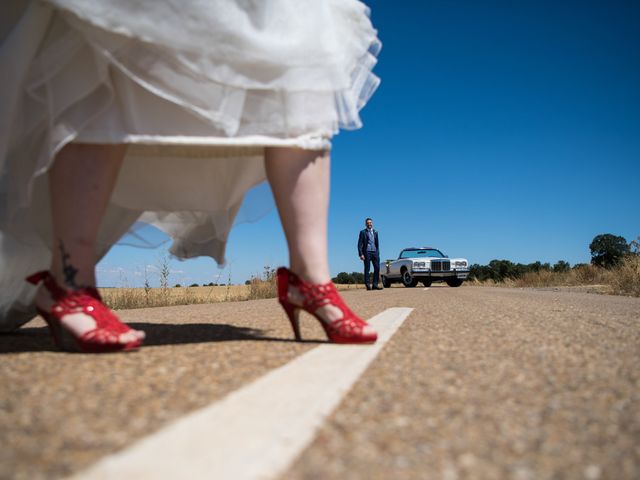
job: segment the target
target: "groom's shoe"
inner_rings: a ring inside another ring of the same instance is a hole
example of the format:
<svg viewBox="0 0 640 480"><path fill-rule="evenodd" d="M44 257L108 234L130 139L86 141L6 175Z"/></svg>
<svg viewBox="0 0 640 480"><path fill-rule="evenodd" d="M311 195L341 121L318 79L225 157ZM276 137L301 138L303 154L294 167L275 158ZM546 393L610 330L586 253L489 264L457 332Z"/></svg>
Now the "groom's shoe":
<svg viewBox="0 0 640 480"><path fill-rule="evenodd" d="M365 284L366 291L367 290L371 290L371 287L369 285Z"/></svg>

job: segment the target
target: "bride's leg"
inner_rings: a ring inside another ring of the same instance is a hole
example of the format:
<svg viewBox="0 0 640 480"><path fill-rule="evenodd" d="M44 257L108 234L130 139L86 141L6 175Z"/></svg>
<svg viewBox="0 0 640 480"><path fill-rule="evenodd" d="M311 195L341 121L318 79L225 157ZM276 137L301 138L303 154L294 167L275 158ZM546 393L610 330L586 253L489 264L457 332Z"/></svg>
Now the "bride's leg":
<svg viewBox="0 0 640 480"><path fill-rule="evenodd" d="M126 145L106 145L68 144L59 152L49 173L49 181L51 200L54 243L51 268L51 273L60 285L70 289L95 286L96 243L98 232L124 156Z"/></svg>
<svg viewBox="0 0 640 480"><path fill-rule="evenodd" d="M327 151L314 151L289 148L267 148L265 156L265 163L268 179L272 189L289 248L290 266L293 271L308 281L315 283L325 283L330 281L327 245L327 227L330 180L330 157Z"/></svg>
<svg viewBox="0 0 640 480"><path fill-rule="evenodd" d="M59 152L49 173L49 182L51 199L54 242L50 272L58 284L68 290L95 286L96 246L97 235L120 169L126 149L126 145L108 145L68 144ZM95 322L87 314L65 321L65 326L78 335L95 327ZM144 338L144 332L132 331L120 335L120 342L125 343L137 338ZM49 300L45 289L41 289L37 301L41 305Z"/></svg>
<svg viewBox="0 0 640 480"><path fill-rule="evenodd" d="M268 179L271 186L288 244L291 270L304 280L313 284L321 284L331 281L328 262L327 230L330 183L330 156L328 151L313 151L290 148L267 148L265 156L265 165ZM344 313L334 305L329 304L319 308L318 312L326 322L331 322L342 317ZM290 287L289 296L294 303L301 304L304 299L297 290L292 292ZM373 334L373 328L367 325L364 329L364 335Z"/></svg>

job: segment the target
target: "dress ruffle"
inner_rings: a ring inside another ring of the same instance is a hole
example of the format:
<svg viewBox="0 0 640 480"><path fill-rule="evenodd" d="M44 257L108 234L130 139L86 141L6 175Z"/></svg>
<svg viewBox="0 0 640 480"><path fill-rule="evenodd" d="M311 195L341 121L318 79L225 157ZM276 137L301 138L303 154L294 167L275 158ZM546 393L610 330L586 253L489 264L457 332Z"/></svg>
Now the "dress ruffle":
<svg viewBox="0 0 640 480"><path fill-rule="evenodd" d="M365 5L356 0L274 0L269 2L148 0L54 0L47 2L30 2L10 32L1 32L0 68L3 72L1 83L7 101L0 108L0 230L1 260L19 245L30 250L28 268L47 267L51 232L46 174L57 152L70 142L129 144L125 159L99 238L102 254L137 220L153 224L173 237L171 252L182 259L206 254L223 263L226 241L246 192L266 179L263 162L264 147L283 146L317 150L330 148L330 138L340 130L361 127L359 113L380 82L372 72L380 46ZM0 273L0 323L10 309L16 286L6 286L23 273L16 262Z"/></svg>

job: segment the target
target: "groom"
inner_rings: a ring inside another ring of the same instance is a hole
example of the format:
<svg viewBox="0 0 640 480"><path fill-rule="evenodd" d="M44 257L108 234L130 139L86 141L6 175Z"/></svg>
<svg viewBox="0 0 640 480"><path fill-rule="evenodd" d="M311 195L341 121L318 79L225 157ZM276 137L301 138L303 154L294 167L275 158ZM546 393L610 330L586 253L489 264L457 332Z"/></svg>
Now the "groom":
<svg viewBox="0 0 640 480"><path fill-rule="evenodd" d="M366 228L360 231L358 242L358 253L360 258L364 263L364 279L366 290L383 290L378 284L379 278L379 262L380 264L379 249L378 232L373 229L372 218L367 218L365 221ZM373 278L373 286L369 286L369 280L370 262L372 262L374 267Z"/></svg>

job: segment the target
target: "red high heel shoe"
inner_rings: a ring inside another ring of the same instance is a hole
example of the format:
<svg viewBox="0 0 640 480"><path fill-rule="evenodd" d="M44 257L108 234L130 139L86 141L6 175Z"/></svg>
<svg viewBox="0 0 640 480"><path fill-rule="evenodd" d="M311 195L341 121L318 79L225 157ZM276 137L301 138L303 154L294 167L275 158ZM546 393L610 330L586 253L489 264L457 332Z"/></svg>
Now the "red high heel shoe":
<svg viewBox="0 0 640 480"><path fill-rule="evenodd" d="M40 271L26 278L27 282L36 285L42 281L54 301L49 313L39 308L37 310L47 323L57 346L63 350L87 353L106 353L120 351L129 351L137 348L142 344L142 340L137 339L126 343L121 343L117 341L121 334L129 332L131 328L119 321L116 315L104 305L97 289L90 287L71 291L67 291L58 285L53 276L47 271ZM78 337L63 327L61 320L63 316L75 313L83 313L93 318L96 324L96 328L86 332Z"/></svg>
<svg viewBox="0 0 640 480"><path fill-rule="evenodd" d="M277 270L278 292L279 301L287 314L292 326L296 340L301 341L299 325L299 318L300 310L303 309L316 317L323 327L330 342L345 344L374 343L377 339L377 333L364 333L364 329L368 324L351 311L346 305L332 282L324 284L313 284L306 282L288 269L283 267ZM321 306L331 305L342 310L343 316L329 323L325 322L316 312ZM296 287L304 299L302 305L293 304L289 299L289 286Z"/></svg>

